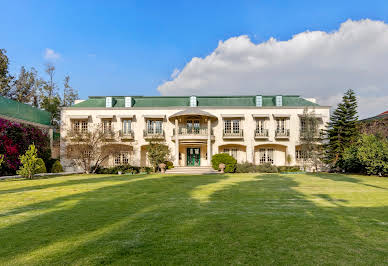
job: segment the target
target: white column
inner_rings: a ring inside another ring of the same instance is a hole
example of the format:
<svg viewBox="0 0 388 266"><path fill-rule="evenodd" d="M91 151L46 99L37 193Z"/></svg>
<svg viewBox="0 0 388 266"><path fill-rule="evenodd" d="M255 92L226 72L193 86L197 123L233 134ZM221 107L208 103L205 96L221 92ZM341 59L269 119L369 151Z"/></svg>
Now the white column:
<svg viewBox="0 0 388 266"><path fill-rule="evenodd" d="M178 120L176 117L175 122L175 162L175 166L179 166L179 146L178 129Z"/></svg>
<svg viewBox="0 0 388 266"><path fill-rule="evenodd" d="M288 165L287 160L287 156L290 155L291 155L292 160L291 161L290 165L294 165L296 164L295 151L295 145L294 145L291 144L287 146L286 156L285 161L286 161L286 165Z"/></svg>
<svg viewBox="0 0 388 266"><path fill-rule="evenodd" d="M208 166L211 166L212 153L211 144L211 121L209 117L208 120L208 133L207 150Z"/></svg>

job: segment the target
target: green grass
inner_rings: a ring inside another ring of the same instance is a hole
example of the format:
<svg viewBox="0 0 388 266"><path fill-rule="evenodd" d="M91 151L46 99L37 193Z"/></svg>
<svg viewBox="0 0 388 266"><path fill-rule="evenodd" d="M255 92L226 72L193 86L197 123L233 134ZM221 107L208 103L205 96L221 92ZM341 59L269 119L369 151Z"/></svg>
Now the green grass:
<svg viewBox="0 0 388 266"><path fill-rule="evenodd" d="M164 175L121 176L99 175L78 175L35 180L9 180L0 182L0 264L15 265L73 264L78 265L113 264L140 264L145 265L168 264L212 265L229 264L299 264L382 265L388 263L388 178L331 174L306 175L298 174L233 174L200 176Z"/></svg>

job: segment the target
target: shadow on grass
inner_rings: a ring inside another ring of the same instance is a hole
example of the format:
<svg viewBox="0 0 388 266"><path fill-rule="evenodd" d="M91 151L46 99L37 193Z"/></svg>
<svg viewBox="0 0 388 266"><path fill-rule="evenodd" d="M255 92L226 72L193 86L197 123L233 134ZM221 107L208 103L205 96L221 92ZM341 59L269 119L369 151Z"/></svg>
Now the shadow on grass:
<svg viewBox="0 0 388 266"><path fill-rule="evenodd" d="M334 181L346 182L355 183L362 185L380 189L387 190L388 190L387 188L386 188L365 183L364 183L359 179L352 177L348 175L342 174L332 173L306 173L307 175L311 175L319 178L326 179Z"/></svg>
<svg viewBox="0 0 388 266"><path fill-rule="evenodd" d="M148 264L300 264L382 264L387 254L386 226L388 207L368 208L339 206L327 208L316 205L294 189L299 184L290 178L274 174L268 175L250 176L246 180L229 185L233 176L224 175L200 176L186 176L172 175L107 185L96 190L63 197L37 204L30 204L27 208L37 210L56 209L0 229L2 247L0 251L0 263L29 264ZM206 195L206 202L191 196L204 188L216 188ZM68 202L73 202L68 208L54 209ZM330 195L321 197L325 200L331 201ZM225 180L228 185L220 187Z"/></svg>

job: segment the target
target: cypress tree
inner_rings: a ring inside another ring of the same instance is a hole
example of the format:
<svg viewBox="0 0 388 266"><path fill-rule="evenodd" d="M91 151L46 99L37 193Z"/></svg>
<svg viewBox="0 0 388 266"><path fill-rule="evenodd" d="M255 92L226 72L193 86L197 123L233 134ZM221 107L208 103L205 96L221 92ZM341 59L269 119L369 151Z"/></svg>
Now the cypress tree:
<svg viewBox="0 0 388 266"><path fill-rule="evenodd" d="M331 120L328 125L327 135L328 141L326 145L326 161L333 166L341 168L342 164L342 157L344 150L357 140L357 137L359 133L358 129L357 100L354 91L350 88L344 95L341 102L331 116Z"/></svg>

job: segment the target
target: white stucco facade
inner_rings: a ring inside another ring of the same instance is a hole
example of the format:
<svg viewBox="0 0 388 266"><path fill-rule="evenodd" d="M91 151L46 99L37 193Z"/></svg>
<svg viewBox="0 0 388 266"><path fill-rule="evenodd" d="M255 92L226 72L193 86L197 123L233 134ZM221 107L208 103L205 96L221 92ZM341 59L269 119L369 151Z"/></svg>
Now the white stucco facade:
<svg viewBox="0 0 388 266"><path fill-rule="evenodd" d="M118 143L132 147L132 151L129 155L128 163L139 166L147 166L148 162L146 153L148 141L147 135L157 136L169 146L171 153L171 160L175 166L197 165L204 166L209 166L212 155L223 152L227 152L236 158L238 162L248 162L256 164L268 162L278 165L297 165L296 152L299 144L300 116L304 113L305 106L292 107L288 106L258 107L126 107L71 107L62 109L61 118L61 137L66 136L67 131L73 127L75 121L86 121L90 127L108 120L113 132L117 132L110 143ZM330 107L325 106L311 106L307 109L314 112L318 119L320 128L324 128L329 120ZM74 170L66 156L66 142L61 141L61 164L68 170ZM112 166L122 162L112 157L105 162L105 166ZM130 119L130 130L122 128ZM119 133L124 130L131 132L125 136ZM155 124L149 121L158 121L155 130ZM191 110L186 115L185 110Z"/></svg>

